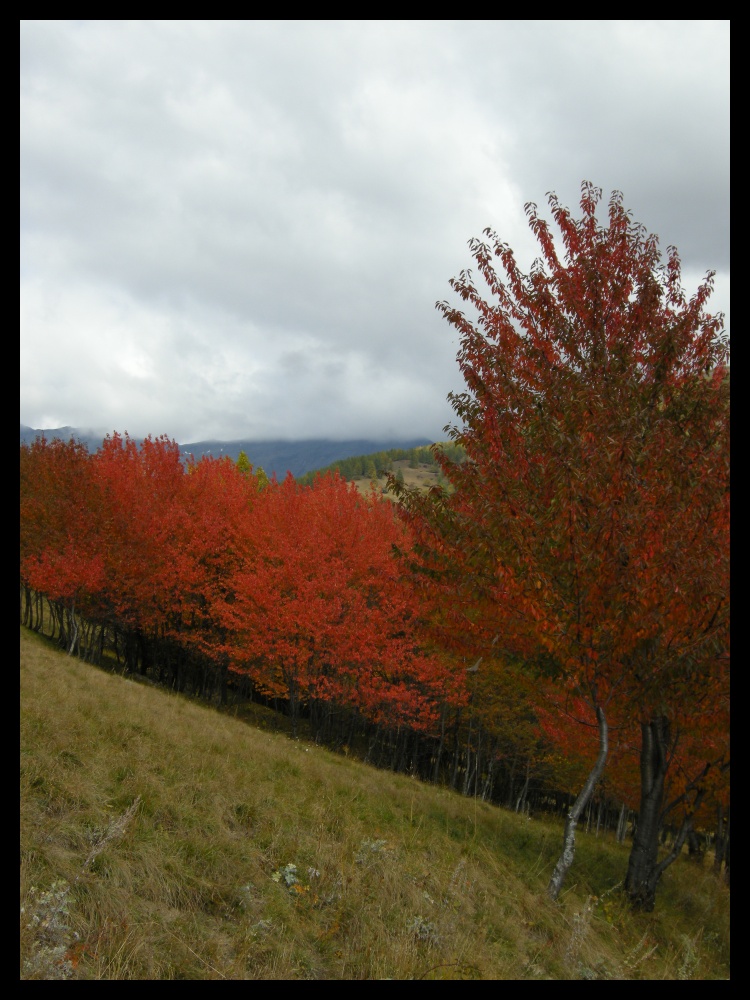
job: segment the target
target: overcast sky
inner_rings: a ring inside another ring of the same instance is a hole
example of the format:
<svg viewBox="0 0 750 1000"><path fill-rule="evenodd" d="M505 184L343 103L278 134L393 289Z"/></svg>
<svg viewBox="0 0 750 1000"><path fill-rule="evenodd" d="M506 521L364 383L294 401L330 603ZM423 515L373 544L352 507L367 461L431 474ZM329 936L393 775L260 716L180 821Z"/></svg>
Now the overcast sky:
<svg viewBox="0 0 750 1000"><path fill-rule="evenodd" d="M712 311L729 311L729 21L666 20L326 21L36 21L21 21L21 424L170 436L181 443L203 439L444 437L441 429L454 417L445 395L464 386L455 360L457 337L433 305L451 294L447 280L472 263L466 242L489 225L512 246L525 270L537 255L522 208L530 200L547 209L548 190L577 210L582 179L622 193L633 217L680 251L689 294L709 269L718 271Z"/></svg>

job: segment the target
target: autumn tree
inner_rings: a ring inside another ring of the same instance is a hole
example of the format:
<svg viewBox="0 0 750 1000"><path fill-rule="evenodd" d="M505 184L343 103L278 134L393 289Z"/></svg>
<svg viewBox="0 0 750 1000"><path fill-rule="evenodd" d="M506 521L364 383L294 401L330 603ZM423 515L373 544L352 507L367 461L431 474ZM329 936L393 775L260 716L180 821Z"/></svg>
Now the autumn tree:
<svg viewBox="0 0 750 1000"><path fill-rule="evenodd" d="M43 436L29 446L21 447L20 534L21 579L25 600L24 620L31 625L31 593L46 595L56 625L58 641L72 653L76 650L79 640L79 612L87 610L100 594L103 583L103 564L99 542L100 507L92 482L90 457L83 443L56 439L48 442ZM37 613L35 627L41 627L41 615Z"/></svg>
<svg viewBox="0 0 750 1000"><path fill-rule="evenodd" d="M426 497L393 483L416 538L418 557L412 565L436 609L435 628L446 644L480 656L493 647L523 661L563 691L585 702L597 724L590 775L568 814L562 854L548 888L555 899L574 856L575 827L606 763L608 748L608 708L614 704L643 728L643 773L662 762L647 734L710 688L717 657L724 653L728 623L728 345L721 316L705 313L714 280L711 271L689 301L682 288L679 253L671 246L663 261L656 237L631 220L618 191L610 198L606 225L596 219L602 190L583 183L580 219L549 195L557 237L532 203L526 206L528 221L542 251L527 275L519 269L512 249L490 230L469 244L478 275L466 269L450 284L469 312L445 301L436 305L461 338L458 359L467 389L449 396L459 423L446 431L467 455L460 465L438 450L437 457L455 492L435 489ZM654 851L628 881L631 897L649 908ZM658 826L644 823L649 845L656 843Z"/></svg>
<svg viewBox="0 0 750 1000"><path fill-rule="evenodd" d="M312 707L325 716L325 707L336 703L379 725L425 728L436 721L438 705L449 687L441 661L420 652L416 638L414 593L400 574L391 546L404 538L404 527L395 520L391 506L373 494L362 496L355 487L336 475L318 477L312 486L301 486L290 477L261 491L254 506L248 535L231 543L237 559L222 575L222 587L207 601L207 610L227 635L223 649L236 672L247 675L262 694L287 700L295 734L301 708Z"/></svg>
<svg viewBox="0 0 750 1000"><path fill-rule="evenodd" d="M262 470L244 469L227 458L216 459L204 456L198 463L188 463L183 494L184 511L189 527L189 543L185 552L180 554L182 567L179 603L175 605L171 635L204 664L210 663L220 679L220 697L223 703L228 694L229 666L227 629L216 612L216 605L233 601L232 576L242 564L245 551L252 549L256 502L268 482Z"/></svg>

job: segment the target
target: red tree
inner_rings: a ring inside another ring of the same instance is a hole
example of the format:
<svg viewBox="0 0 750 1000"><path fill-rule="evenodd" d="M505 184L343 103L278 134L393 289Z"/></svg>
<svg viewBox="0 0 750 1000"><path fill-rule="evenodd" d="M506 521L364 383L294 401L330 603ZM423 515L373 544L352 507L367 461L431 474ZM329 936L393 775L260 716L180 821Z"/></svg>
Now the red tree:
<svg viewBox="0 0 750 1000"><path fill-rule="evenodd" d="M177 444L164 437L144 440L140 445L131 438L115 434L105 440L91 461L91 475L102 499L103 514L98 542L105 563L106 577L101 613L126 636L127 658L132 666L139 657L144 673L155 642L163 637L166 618L182 585L183 566L181 556L185 549L186 525L179 520L185 474Z"/></svg>
<svg viewBox="0 0 750 1000"><path fill-rule="evenodd" d="M234 577L255 547L254 536L256 531L258 494L267 480L264 474L254 474L249 462L233 464L229 458L216 459L203 457L197 464L190 463L183 485L182 516L187 527L186 542L180 554L180 588L172 608L169 634L173 639L215 665L221 673L221 701L226 699L233 641L226 620L226 608L234 602Z"/></svg>
<svg viewBox="0 0 750 1000"><path fill-rule="evenodd" d="M78 612L90 612L93 603L98 601L104 582L104 568L98 533L101 519L101 503L92 481L90 457L83 444L41 438L30 446L21 448L21 581L26 589L27 601L26 620L30 622L30 593L44 594L49 598L58 629L58 640L73 653L79 640Z"/></svg>
<svg viewBox="0 0 750 1000"><path fill-rule="evenodd" d="M393 557L393 543L404 540L404 528L396 521L390 504L374 496L362 497L354 487L335 476L318 478L312 487L301 487L291 478L262 490L254 506L251 532L223 595L218 595L211 610L226 631L226 652L236 669L249 673L261 692L288 699L294 727L301 704L335 703L358 711L368 719L395 727L404 722L423 730L435 722L437 706L444 695L445 671L439 659L422 653L417 643L414 595Z"/></svg>
<svg viewBox="0 0 750 1000"><path fill-rule="evenodd" d="M444 301L437 306L460 335L459 364L468 389L449 397L461 424L449 432L468 454L462 465L437 457L456 491L449 496L437 490L427 498L399 489L420 547L423 584L441 604L439 629L445 641L481 652L496 644L587 701L600 726L597 761L568 817L562 855L549 886L555 898L573 858L575 825L605 765L608 742L606 708L616 697L619 708L647 728L711 685L717 656L724 648L728 623L728 348L721 317L705 314L714 275L709 274L689 302L683 291L678 253L671 247L663 264L655 237L632 222L617 191L610 200L607 226L596 219L602 191L584 183L579 220L550 195L562 253L533 204L526 211L542 253L527 275L519 270L511 248L490 231L469 243L484 289L467 270L450 284L471 310L470 316ZM653 905L650 861L629 879L630 894L644 906ZM658 832L643 813L639 830L655 844Z"/></svg>

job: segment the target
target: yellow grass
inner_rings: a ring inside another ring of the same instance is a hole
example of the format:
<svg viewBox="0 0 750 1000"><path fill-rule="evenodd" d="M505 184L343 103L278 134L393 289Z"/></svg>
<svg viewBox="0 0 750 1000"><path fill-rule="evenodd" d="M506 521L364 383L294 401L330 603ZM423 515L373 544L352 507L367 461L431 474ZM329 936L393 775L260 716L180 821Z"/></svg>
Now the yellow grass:
<svg viewBox="0 0 750 1000"><path fill-rule="evenodd" d="M561 844L559 824L520 816L246 724L227 714L68 658L41 638L21 628L21 979L729 979L729 890L706 870L684 860L667 871L654 915L631 915L617 887L625 868L627 848L580 834L578 856L560 901L552 904L544 891Z"/></svg>

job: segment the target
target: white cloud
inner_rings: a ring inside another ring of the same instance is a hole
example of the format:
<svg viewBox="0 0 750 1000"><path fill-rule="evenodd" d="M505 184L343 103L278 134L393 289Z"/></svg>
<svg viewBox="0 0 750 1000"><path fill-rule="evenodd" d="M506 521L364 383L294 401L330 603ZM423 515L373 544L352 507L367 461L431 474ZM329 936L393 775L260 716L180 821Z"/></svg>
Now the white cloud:
<svg viewBox="0 0 750 1000"><path fill-rule="evenodd" d="M686 275L718 268L715 309L728 303L728 21L138 21L22 21L21 422L35 426L62 424L168 435L184 440L209 437L439 435L451 415L445 394L461 387L454 333L435 312L434 301L450 296L448 279L471 262L466 244L489 224L513 246L523 267L537 254L522 207L553 189L575 209L582 179L622 191L636 219L681 250Z"/></svg>

